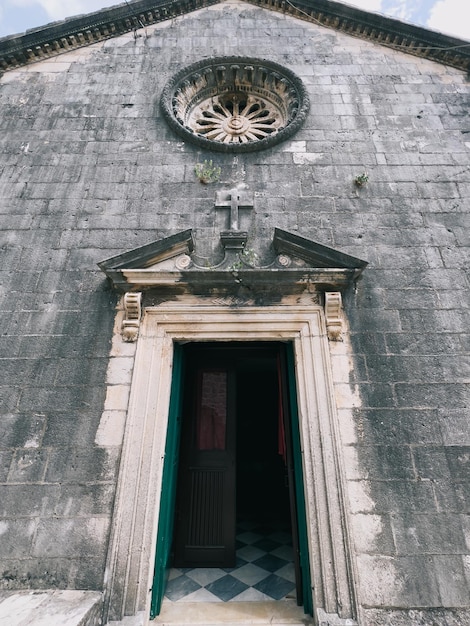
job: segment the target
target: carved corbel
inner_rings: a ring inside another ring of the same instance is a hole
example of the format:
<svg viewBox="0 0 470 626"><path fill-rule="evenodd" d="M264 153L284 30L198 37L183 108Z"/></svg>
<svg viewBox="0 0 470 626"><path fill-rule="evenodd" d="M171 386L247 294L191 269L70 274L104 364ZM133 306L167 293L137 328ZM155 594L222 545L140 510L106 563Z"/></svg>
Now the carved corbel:
<svg viewBox="0 0 470 626"><path fill-rule="evenodd" d="M326 324L328 339L332 341L342 341L342 300L340 292L325 292L325 312Z"/></svg>
<svg viewBox="0 0 470 626"><path fill-rule="evenodd" d="M129 342L135 342L138 336L141 317L141 306L142 294L139 292L129 292L124 295L124 305L125 317L122 324L122 336L124 341Z"/></svg>

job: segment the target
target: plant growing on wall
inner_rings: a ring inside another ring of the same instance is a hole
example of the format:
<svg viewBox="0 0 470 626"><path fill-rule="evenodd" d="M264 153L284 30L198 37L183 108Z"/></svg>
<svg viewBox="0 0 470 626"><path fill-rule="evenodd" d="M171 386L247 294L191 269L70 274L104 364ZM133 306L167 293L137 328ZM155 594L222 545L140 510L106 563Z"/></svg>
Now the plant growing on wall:
<svg viewBox="0 0 470 626"><path fill-rule="evenodd" d="M201 163L197 163L194 168L196 176L202 184L207 184L215 182L219 180L221 172L221 167L214 165L212 160L205 160Z"/></svg>
<svg viewBox="0 0 470 626"><path fill-rule="evenodd" d="M355 185L359 187L364 187L362 186L366 185L369 180L369 175L365 172L361 174L356 176L354 180Z"/></svg>
<svg viewBox="0 0 470 626"><path fill-rule="evenodd" d="M238 259L231 265L230 270L235 271L240 270L247 267L254 268L256 263L258 259L258 256L256 252L250 248L247 248L238 254Z"/></svg>

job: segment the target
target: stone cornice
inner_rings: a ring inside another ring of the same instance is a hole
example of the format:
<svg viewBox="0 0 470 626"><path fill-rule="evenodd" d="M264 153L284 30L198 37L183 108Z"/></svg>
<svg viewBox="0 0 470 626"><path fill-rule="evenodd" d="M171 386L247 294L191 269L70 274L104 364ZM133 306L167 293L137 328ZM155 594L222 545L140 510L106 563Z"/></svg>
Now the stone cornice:
<svg viewBox="0 0 470 626"><path fill-rule="evenodd" d="M108 259L97 264L117 290L127 292L148 289L157 289L167 294L176 293L223 295L237 294L242 290L274 296L303 293L306 289L310 291L337 290L345 289L356 281L367 266L367 262L316 242L276 228L273 239L273 247L278 256L276 260L268 266L256 267L245 264L239 250L227 249L224 261L215 266L202 267L197 265L190 255L193 249L192 231L186 230ZM235 234L241 231L229 231Z"/></svg>
<svg viewBox="0 0 470 626"><path fill-rule="evenodd" d="M11 36L0 39L0 72L17 68L38 61L59 55L59 54L143 28L216 3L220 0L141 0L130 5L123 4L86 15L75 17L28 31L24 34Z"/></svg>
<svg viewBox="0 0 470 626"><path fill-rule="evenodd" d="M24 34L6 37L0 40L0 71L13 69L69 51L170 19L219 2L219 0L140 0L129 5L123 4L87 15L69 19L28 31ZM246 0L252 4L287 14L331 28L362 39L445 64L466 71L470 71L470 47L469 42L379 15L327 0Z"/></svg>

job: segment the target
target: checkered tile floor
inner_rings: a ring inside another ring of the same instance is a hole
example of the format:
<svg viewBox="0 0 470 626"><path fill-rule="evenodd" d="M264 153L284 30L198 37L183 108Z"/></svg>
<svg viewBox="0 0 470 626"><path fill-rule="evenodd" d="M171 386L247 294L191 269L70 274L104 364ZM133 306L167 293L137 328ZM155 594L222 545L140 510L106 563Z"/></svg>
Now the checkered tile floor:
<svg viewBox="0 0 470 626"><path fill-rule="evenodd" d="M237 534L236 567L231 569L214 568L172 569L164 597L173 602L214 602L280 600L287 597L295 598L295 578L293 562L292 539L289 529L278 524L269 525L246 522L238 525Z"/></svg>

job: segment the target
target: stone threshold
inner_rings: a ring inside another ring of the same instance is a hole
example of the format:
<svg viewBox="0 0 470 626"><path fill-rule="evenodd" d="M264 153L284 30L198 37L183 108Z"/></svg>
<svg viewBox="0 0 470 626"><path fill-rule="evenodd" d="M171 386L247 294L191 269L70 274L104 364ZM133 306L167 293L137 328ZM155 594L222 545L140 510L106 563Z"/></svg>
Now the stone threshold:
<svg viewBox="0 0 470 626"><path fill-rule="evenodd" d="M295 601L281 600L283 601L207 603L164 602L159 616L154 620L149 622L147 626L187 626L188 624L206 626L240 626L244 625L271 626L304 626L313 625L313 618L305 614L302 607L298 607Z"/></svg>
<svg viewBox="0 0 470 626"><path fill-rule="evenodd" d="M0 591L0 626L97 626L101 623L100 619L102 600L102 593L94 591L60 590L30 590L26 591Z"/></svg>
<svg viewBox="0 0 470 626"><path fill-rule="evenodd" d="M165 600L160 615L154 620L147 620L142 612L137 615L126 617L121 621L109 621L106 626L187 626L191 624L196 626L314 626L314 621L312 617L304 613L302 608L297 606L294 601L285 600L277 602L273 601L259 602L200 603L172 602ZM318 618L317 622L318 626L357 626L357 622L352 619L343 619L334 614L329 614L320 609L317 612Z"/></svg>

